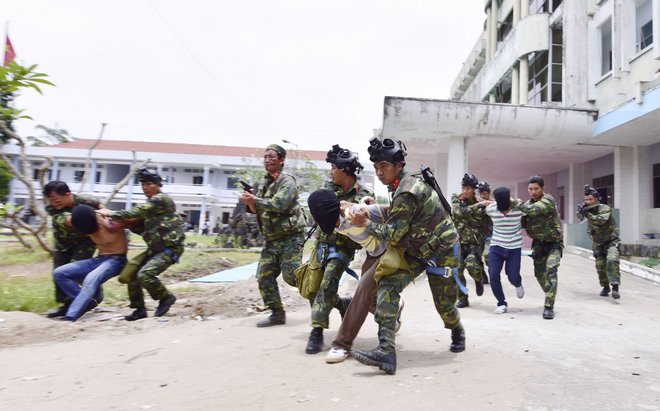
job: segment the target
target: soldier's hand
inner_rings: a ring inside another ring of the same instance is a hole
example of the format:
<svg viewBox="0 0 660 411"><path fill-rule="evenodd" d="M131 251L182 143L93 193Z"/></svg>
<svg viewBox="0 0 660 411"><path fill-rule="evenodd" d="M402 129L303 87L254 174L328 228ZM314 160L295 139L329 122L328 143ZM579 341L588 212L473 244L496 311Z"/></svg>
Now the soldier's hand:
<svg viewBox="0 0 660 411"><path fill-rule="evenodd" d="M376 203L375 199L372 197L369 196L362 198L360 201L361 204L371 205Z"/></svg>
<svg viewBox="0 0 660 411"><path fill-rule="evenodd" d="M368 223L368 214L367 210L363 209L358 210L360 211L355 211L353 214L351 222L353 225L361 227L366 227Z"/></svg>

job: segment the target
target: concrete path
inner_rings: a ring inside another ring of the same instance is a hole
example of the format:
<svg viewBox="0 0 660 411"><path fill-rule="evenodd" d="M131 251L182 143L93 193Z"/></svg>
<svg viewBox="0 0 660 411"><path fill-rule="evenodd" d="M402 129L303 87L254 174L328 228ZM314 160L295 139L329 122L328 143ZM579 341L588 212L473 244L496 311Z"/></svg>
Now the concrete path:
<svg viewBox="0 0 660 411"><path fill-rule="evenodd" d="M567 253L561 262L555 320L542 320L543 295L533 276L531 258L523 258L524 299L516 299L514 287L505 285L510 311L500 316L492 313L496 303L488 287L483 297L470 296L471 306L460 311L467 331L467 351L456 355L448 351L450 336L435 313L425 278L403 291L406 304L401 331L398 335L398 369L396 375L387 376L350 358L341 364L328 365L324 362L325 352L306 356L304 349L309 331L309 312L307 307L288 313L287 325L260 330L254 325L261 316L210 321L192 321L181 324L147 322L142 333L88 338L76 341L0 349L0 410L64 410L68 409L121 410L296 410L301 409L328 410L660 410L660 287L656 284L624 273L620 300L601 297L593 261ZM373 348L377 343L376 328L370 316L353 348ZM333 311L331 328L325 334L328 349L340 317Z"/></svg>

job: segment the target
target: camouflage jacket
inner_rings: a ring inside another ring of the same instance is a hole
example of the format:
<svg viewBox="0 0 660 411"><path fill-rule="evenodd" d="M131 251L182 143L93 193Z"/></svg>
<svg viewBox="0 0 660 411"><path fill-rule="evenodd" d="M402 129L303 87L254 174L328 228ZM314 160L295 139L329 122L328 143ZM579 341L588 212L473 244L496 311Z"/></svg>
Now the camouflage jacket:
<svg viewBox="0 0 660 411"><path fill-rule="evenodd" d="M595 204L584 208L585 213L584 214L588 220L588 233L593 242L597 244L605 244L619 239L619 231L617 223L610 207L604 204Z"/></svg>
<svg viewBox="0 0 660 411"><path fill-rule="evenodd" d="M524 202L520 205L520 210L525 214L522 219L522 226L530 237L535 240L546 242L554 242L563 243L563 238L560 220L556 205L555 199L547 193L544 193L542 198L537 201L531 199Z"/></svg>
<svg viewBox="0 0 660 411"><path fill-rule="evenodd" d="M323 187L334 192L340 200L342 200L354 203L359 203L359 201L366 197L374 197L373 193L369 190L363 187L357 182L351 189L345 192L341 186L335 184L331 181L327 181ZM335 232L329 235L324 233L320 230L317 230L317 235L316 237L318 241L329 244L336 244L337 248L348 248L354 250L361 249L361 246L346 236Z"/></svg>
<svg viewBox="0 0 660 411"><path fill-rule="evenodd" d="M372 235L387 242L389 246L406 250L406 255L415 258L428 259L453 252L453 247L459 238L457 231L450 217L445 211L441 204L437 193L417 175L412 175L404 171L399 177L398 184L388 185L388 190L393 193L389 213L386 221L382 225L370 221L368 228Z"/></svg>
<svg viewBox="0 0 660 411"><path fill-rule="evenodd" d="M128 210L113 211L112 218L117 220L138 219L142 219L144 227L142 235L150 251L160 252L165 248L170 248L179 254L183 251L183 247L185 239L184 224L181 216L177 213L175 204L169 195L161 192L147 199L146 203L132 208Z"/></svg>
<svg viewBox="0 0 660 411"><path fill-rule="evenodd" d="M463 195L452 194L452 212L455 225L460 237L460 243L465 244L480 245L484 243L490 222L490 218L485 214L485 208L479 205L476 197L470 201L465 199Z"/></svg>
<svg viewBox="0 0 660 411"><path fill-rule="evenodd" d="M71 226L65 223L71 216L72 208L57 209L49 205L44 209L52 218L54 245L55 250L62 252L71 251L75 249L88 248L95 251L96 246L92 240L86 235L81 233ZM95 198L91 196L73 194L75 205L85 204L95 209L100 209L100 202Z"/></svg>
<svg viewBox="0 0 660 411"><path fill-rule="evenodd" d="M305 218L298 201L298 188L294 177L281 171L276 178L266 173L262 186L256 195L257 197L255 204L257 221L261 232L268 241L278 240L289 236L303 233L306 226Z"/></svg>

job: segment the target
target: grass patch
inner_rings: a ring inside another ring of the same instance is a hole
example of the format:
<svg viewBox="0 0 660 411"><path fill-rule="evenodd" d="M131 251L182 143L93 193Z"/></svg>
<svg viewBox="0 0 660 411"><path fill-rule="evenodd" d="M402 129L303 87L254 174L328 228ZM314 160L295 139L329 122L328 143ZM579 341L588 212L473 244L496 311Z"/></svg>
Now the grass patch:
<svg viewBox="0 0 660 411"><path fill-rule="evenodd" d="M41 249L35 250L33 251L21 246L12 246L0 248L0 260L2 263L0 266L4 265L27 264L37 263L49 261L52 257L47 252Z"/></svg>
<svg viewBox="0 0 660 411"><path fill-rule="evenodd" d="M660 259L651 257L651 258L646 259L642 260L639 261L639 264L652 268L660 264Z"/></svg>

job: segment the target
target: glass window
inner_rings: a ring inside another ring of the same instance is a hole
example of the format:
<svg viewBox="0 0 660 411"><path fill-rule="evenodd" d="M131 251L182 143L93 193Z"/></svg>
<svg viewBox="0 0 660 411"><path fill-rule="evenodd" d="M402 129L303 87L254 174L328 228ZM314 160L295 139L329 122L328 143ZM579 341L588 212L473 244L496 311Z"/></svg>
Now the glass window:
<svg viewBox="0 0 660 411"><path fill-rule="evenodd" d="M653 43L653 29L652 0L647 0L638 4L636 8L636 31L637 51L642 50L649 46Z"/></svg>
<svg viewBox="0 0 660 411"><path fill-rule="evenodd" d="M608 73L612 70L612 38L611 19L608 19L604 24L599 27L600 32L601 36L601 75L604 75Z"/></svg>

